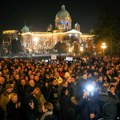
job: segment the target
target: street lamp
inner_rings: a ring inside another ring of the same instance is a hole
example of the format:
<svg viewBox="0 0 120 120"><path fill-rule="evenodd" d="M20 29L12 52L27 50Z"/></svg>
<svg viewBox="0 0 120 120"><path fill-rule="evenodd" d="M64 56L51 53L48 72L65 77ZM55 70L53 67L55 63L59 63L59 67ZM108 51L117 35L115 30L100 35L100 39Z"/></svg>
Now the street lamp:
<svg viewBox="0 0 120 120"><path fill-rule="evenodd" d="M80 49L80 53L82 54L84 50L83 46L81 46Z"/></svg>
<svg viewBox="0 0 120 120"><path fill-rule="evenodd" d="M104 52L106 48L107 48L106 43L102 43L101 47L103 51L103 56L104 54Z"/></svg>

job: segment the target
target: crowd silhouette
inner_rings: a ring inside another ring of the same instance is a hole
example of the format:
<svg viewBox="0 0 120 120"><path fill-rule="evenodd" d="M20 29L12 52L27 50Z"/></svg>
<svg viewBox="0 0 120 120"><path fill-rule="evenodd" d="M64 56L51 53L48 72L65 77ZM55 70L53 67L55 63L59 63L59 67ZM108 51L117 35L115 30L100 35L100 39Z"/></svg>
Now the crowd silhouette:
<svg viewBox="0 0 120 120"><path fill-rule="evenodd" d="M21 58L16 59L12 58L0 59L0 120L115 120L120 119L119 111L120 109L120 57L112 57L108 56L100 57L94 56L92 57L84 57L74 58L73 61L66 61L62 59L44 62L39 59L41 58L31 59L25 58L21 59Z"/></svg>

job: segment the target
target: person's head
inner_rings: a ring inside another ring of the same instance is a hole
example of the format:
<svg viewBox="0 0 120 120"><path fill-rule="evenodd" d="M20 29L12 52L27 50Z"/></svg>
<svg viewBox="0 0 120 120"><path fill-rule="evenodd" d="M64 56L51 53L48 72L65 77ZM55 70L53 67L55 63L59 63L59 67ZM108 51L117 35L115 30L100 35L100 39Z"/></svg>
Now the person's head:
<svg viewBox="0 0 120 120"><path fill-rule="evenodd" d="M19 74L15 74L15 79L17 80L21 79L20 78Z"/></svg>
<svg viewBox="0 0 120 120"><path fill-rule="evenodd" d="M70 77L71 77L69 72L65 72L64 78L66 79Z"/></svg>
<svg viewBox="0 0 120 120"><path fill-rule="evenodd" d="M39 76L37 74L35 77L35 81L39 81Z"/></svg>
<svg viewBox="0 0 120 120"><path fill-rule="evenodd" d="M95 66L91 66L91 69L94 70L95 68Z"/></svg>
<svg viewBox="0 0 120 120"><path fill-rule="evenodd" d="M13 89L14 88L10 85L12 84L6 84L5 88L7 93L9 94L12 93Z"/></svg>
<svg viewBox="0 0 120 120"><path fill-rule="evenodd" d="M0 75L0 83L2 86L5 82L5 81L4 77L1 77Z"/></svg>
<svg viewBox="0 0 120 120"><path fill-rule="evenodd" d="M58 78L59 76L59 72L55 72L55 77Z"/></svg>
<svg viewBox="0 0 120 120"><path fill-rule="evenodd" d="M2 72L0 70L0 77L2 77Z"/></svg>
<svg viewBox="0 0 120 120"><path fill-rule="evenodd" d="M17 103L18 101L18 95L16 93L12 93L10 96L10 101L11 99L13 103Z"/></svg>
<svg viewBox="0 0 120 120"><path fill-rule="evenodd" d="M119 71L118 77L120 80L120 73Z"/></svg>
<svg viewBox="0 0 120 120"><path fill-rule="evenodd" d="M105 95L108 91L106 86L102 86L100 89L100 93L105 93Z"/></svg>
<svg viewBox="0 0 120 120"><path fill-rule="evenodd" d="M34 80L34 76L35 77L32 73L29 77L30 77L30 80Z"/></svg>
<svg viewBox="0 0 120 120"><path fill-rule="evenodd" d="M93 77L92 76L92 73L88 73L87 76L89 78Z"/></svg>
<svg viewBox="0 0 120 120"><path fill-rule="evenodd" d="M85 80L87 80L87 74L85 74L87 73L83 74L82 78Z"/></svg>
<svg viewBox="0 0 120 120"><path fill-rule="evenodd" d="M21 85L24 86L26 85L26 80L24 79L21 80Z"/></svg>
<svg viewBox="0 0 120 120"><path fill-rule="evenodd" d="M41 95L41 91L39 87L35 87L34 90L34 94L37 95Z"/></svg>
<svg viewBox="0 0 120 120"><path fill-rule="evenodd" d="M111 84L110 87L110 92L115 91L116 88L115 85Z"/></svg>
<svg viewBox="0 0 120 120"><path fill-rule="evenodd" d="M36 86L35 85L35 81L33 80L29 80L29 85L32 87Z"/></svg>
<svg viewBox="0 0 120 120"><path fill-rule="evenodd" d="M61 73L63 71L63 67L60 67L59 70Z"/></svg>
<svg viewBox="0 0 120 120"><path fill-rule="evenodd" d="M32 74L32 70L29 70L28 73L28 75L31 75Z"/></svg>
<svg viewBox="0 0 120 120"><path fill-rule="evenodd" d="M99 75L98 82L103 82L103 78L104 77L100 76Z"/></svg>
<svg viewBox="0 0 120 120"><path fill-rule="evenodd" d="M43 105L42 110L44 112L53 111L53 104L51 102L47 102Z"/></svg>
<svg viewBox="0 0 120 120"><path fill-rule="evenodd" d="M71 78L71 82L73 83L77 82L75 81L77 80L75 75L72 75Z"/></svg>
<svg viewBox="0 0 120 120"><path fill-rule="evenodd" d="M94 72L94 76L98 76L98 71L96 69Z"/></svg>
<svg viewBox="0 0 120 120"><path fill-rule="evenodd" d="M65 79L61 84L61 86L63 86L67 88L68 87L68 83Z"/></svg>
<svg viewBox="0 0 120 120"><path fill-rule="evenodd" d="M110 72L108 71L110 70L106 70L106 75L109 75Z"/></svg>

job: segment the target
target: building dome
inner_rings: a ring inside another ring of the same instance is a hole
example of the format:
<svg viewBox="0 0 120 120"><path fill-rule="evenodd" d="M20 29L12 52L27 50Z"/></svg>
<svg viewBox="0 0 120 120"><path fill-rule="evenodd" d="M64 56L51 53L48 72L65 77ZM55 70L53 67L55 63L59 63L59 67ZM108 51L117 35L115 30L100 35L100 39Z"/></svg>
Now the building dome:
<svg viewBox="0 0 120 120"><path fill-rule="evenodd" d="M21 30L21 32L26 33L26 32L30 32L29 28L26 24Z"/></svg>
<svg viewBox="0 0 120 120"><path fill-rule="evenodd" d="M66 17L71 18L70 14L69 13L65 8L65 5L63 5L62 4L61 9L56 15L56 19L57 18L65 19Z"/></svg>
<svg viewBox="0 0 120 120"><path fill-rule="evenodd" d="M71 21L72 23L71 17L69 13L65 8L65 5L63 5L62 4L61 9L56 15L55 20L55 25L56 29L61 30L67 30L71 29Z"/></svg>
<svg viewBox="0 0 120 120"><path fill-rule="evenodd" d="M74 29L80 31L80 26L77 22L74 26Z"/></svg>

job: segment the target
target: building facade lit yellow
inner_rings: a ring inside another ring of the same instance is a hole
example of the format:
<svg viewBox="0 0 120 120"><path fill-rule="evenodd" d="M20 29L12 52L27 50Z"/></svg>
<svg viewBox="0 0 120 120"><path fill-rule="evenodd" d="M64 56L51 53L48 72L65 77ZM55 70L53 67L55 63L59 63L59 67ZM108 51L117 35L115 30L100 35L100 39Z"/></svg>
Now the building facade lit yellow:
<svg viewBox="0 0 120 120"><path fill-rule="evenodd" d="M61 8L60 12L59 10L55 17L55 28L53 31L53 27L52 25L48 26L47 31L48 32L31 32L29 28L25 23L25 26L21 29L21 33L20 31L19 34L17 30L10 31L7 30L3 31L3 42L4 50L9 51L8 49L8 45L10 44L12 39L20 38L22 48L25 53L31 52L36 53L40 53L44 51L52 49L59 41L64 41L64 37L67 36L69 40L72 36L78 37L77 38L79 41L79 43L84 42L86 42L86 48L94 44L92 43L94 35L86 34L80 32L80 26L77 22L74 26L74 29L72 29L72 19L68 11L66 10L65 5L62 5ZM6 35L9 39L9 40L6 39Z"/></svg>

